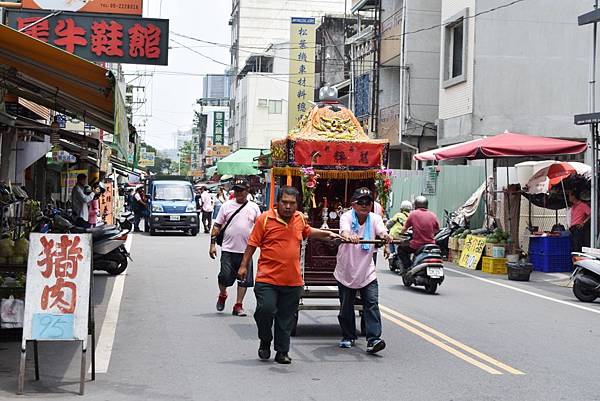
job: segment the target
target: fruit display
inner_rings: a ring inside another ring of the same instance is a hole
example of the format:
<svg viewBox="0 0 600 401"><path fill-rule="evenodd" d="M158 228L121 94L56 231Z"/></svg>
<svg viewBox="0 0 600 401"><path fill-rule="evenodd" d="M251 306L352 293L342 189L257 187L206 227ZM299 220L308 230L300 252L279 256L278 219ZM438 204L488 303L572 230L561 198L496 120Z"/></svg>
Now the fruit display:
<svg viewBox="0 0 600 401"><path fill-rule="evenodd" d="M502 229L498 228L486 237L486 242L489 244L497 244L501 246L507 245L508 244L510 239L508 233L504 232Z"/></svg>
<svg viewBox="0 0 600 401"><path fill-rule="evenodd" d="M22 265L26 264L28 255L29 247L29 241L24 238L20 238L13 242L12 239L7 237L7 238L0 239L0 265Z"/></svg>

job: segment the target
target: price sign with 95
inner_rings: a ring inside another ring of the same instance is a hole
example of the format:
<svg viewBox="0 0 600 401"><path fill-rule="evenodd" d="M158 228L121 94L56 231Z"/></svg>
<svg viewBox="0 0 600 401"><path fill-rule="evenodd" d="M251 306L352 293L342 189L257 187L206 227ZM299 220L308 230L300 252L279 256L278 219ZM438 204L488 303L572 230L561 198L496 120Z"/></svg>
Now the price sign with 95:
<svg viewBox="0 0 600 401"><path fill-rule="evenodd" d="M74 339L73 329L74 325L74 318L73 314L57 314L37 313L33 315L32 324L32 339L41 340L70 340Z"/></svg>

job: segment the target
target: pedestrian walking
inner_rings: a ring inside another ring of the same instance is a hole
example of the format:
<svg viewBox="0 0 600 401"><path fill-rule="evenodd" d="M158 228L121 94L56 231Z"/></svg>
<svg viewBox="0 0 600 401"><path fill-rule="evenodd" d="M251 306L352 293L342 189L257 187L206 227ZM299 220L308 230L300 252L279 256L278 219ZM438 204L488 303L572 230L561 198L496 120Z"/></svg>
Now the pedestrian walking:
<svg viewBox="0 0 600 401"><path fill-rule="evenodd" d="M217 254L216 245L220 234L223 241L219 244L221 248L220 269L218 276L219 293L216 308L219 312L224 309L227 296L227 289L235 283L243 256L247 246L249 237L255 222L261 213L258 207L255 203L247 201L248 185L247 181L243 179L238 179L233 182L235 198L224 202L219 211L212 228L209 255L214 260ZM254 286L252 260L250 260L245 280L238 280L236 301L231 314L239 316L246 316L243 306L243 300L248 289Z"/></svg>
<svg viewBox="0 0 600 401"><path fill-rule="evenodd" d="M268 360L271 355L271 343L274 339L274 348L276 352L275 361L282 364L292 363L289 355L290 337L303 286L303 281L300 268L300 253L302 240L308 237L326 239L341 238L332 232L313 228L307 223L302 213L297 211L299 194L298 190L289 186L284 186L279 189L276 209L272 209L260 215L255 224L249 239L238 274L241 280L248 278L250 261L257 248L261 248L254 290L257 302L254 316L258 329L258 336L260 340L258 355L261 360Z"/></svg>
<svg viewBox="0 0 600 401"><path fill-rule="evenodd" d="M222 187L219 187L217 192L214 197L214 201L213 220L217 218L219 211L221 207L226 201L225 195L224 195Z"/></svg>
<svg viewBox="0 0 600 401"><path fill-rule="evenodd" d="M204 227L204 233L209 233L212 223L212 215L214 207L212 198L209 192L206 187L207 186L202 185L199 190L200 190L200 198L202 217L202 223Z"/></svg>
<svg viewBox="0 0 600 401"><path fill-rule="evenodd" d="M352 244L341 244L338 249L337 260L334 276L338 283L340 310L338 318L342 334L342 339L338 345L342 348L351 348L357 339L356 330L354 305L357 291L359 292L363 308L367 345L366 351L373 354L385 349L385 343L381 336L382 331L381 318L378 303L378 285L375 266L372 255L376 250L373 244L359 244L359 239L372 240L379 237L389 243L391 239L380 215L371 211L374 200L372 192L366 187L356 189L352 198L352 210L345 213L340 217L340 236Z"/></svg>

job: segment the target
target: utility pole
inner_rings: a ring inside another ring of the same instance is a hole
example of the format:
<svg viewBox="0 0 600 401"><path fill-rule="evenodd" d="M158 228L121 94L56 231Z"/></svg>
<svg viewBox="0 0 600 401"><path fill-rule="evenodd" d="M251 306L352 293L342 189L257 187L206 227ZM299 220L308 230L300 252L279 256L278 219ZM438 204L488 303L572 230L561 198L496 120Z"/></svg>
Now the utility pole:
<svg viewBox="0 0 600 401"><path fill-rule="evenodd" d="M591 206L590 243L592 248L598 247L598 180L598 125L600 122L600 113L596 113L596 69L597 47L597 25L600 20L600 11L598 8L598 0L595 0L594 6L594 10L578 17L578 26L593 24L593 32L592 47L590 63L589 96L589 114L579 115L575 115L575 125L590 125L590 143L592 171L591 172Z"/></svg>

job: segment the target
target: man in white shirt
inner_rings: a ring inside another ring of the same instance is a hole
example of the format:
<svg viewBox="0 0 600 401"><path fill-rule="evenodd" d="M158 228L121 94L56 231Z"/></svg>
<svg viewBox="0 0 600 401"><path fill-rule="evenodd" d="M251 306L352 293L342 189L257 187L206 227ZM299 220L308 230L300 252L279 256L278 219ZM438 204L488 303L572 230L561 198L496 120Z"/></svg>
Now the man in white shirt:
<svg viewBox="0 0 600 401"><path fill-rule="evenodd" d="M212 197L209 192L204 185L200 187L200 199L202 215L202 222L204 226L204 232L209 233L211 227L212 221L212 213L214 208L213 201Z"/></svg>
<svg viewBox="0 0 600 401"><path fill-rule="evenodd" d="M88 223L89 217L89 208L88 203L93 200L99 189L95 192L90 189L86 189L87 183L87 174L77 174L77 183L72 189L71 195L72 209L75 225L79 227L89 228L90 224Z"/></svg>
<svg viewBox="0 0 600 401"><path fill-rule="evenodd" d="M216 238L220 231L225 229L221 250L221 266L218 278L219 293L217 305L217 311L223 311L227 295L227 288L235 283L242 258L248 243L248 239L256 220L261 214L260 210L256 204L247 200L248 184L244 179L236 179L233 183L235 198L224 202L219 211L212 229L209 256L214 259L217 255L216 246ZM243 281L238 281L237 296L236 302L231 313L238 316L246 316L243 306L243 300L248 287L253 287L252 261L250 263L247 278ZM229 225L225 226L229 220Z"/></svg>

